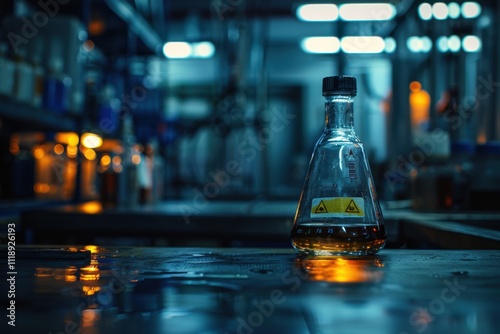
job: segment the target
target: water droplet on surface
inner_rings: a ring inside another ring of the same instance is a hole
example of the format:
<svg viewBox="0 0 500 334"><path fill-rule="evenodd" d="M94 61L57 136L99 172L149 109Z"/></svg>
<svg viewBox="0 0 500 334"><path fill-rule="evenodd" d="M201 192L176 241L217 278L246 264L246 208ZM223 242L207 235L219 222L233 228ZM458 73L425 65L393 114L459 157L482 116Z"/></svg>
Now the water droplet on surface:
<svg viewBox="0 0 500 334"><path fill-rule="evenodd" d="M455 271L450 273L452 273L452 274L457 276L468 275L468 271Z"/></svg>

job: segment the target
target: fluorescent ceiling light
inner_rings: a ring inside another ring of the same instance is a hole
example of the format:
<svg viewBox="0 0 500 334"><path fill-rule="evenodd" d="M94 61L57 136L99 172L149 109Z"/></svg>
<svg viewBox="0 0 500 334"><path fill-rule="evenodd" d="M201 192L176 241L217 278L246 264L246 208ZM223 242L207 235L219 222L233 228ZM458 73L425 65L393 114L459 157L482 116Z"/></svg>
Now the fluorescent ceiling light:
<svg viewBox="0 0 500 334"><path fill-rule="evenodd" d="M341 43L341 47L344 52L349 53L380 53L384 51L385 45L384 41L381 37L377 36L350 36L342 38Z"/></svg>
<svg viewBox="0 0 500 334"><path fill-rule="evenodd" d="M428 3L423 3L419 5L418 10L419 17L423 20L430 20L432 16L432 6Z"/></svg>
<svg viewBox="0 0 500 334"><path fill-rule="evenodd" d="M396 9L394 5L387 3L360 3L358 4L345 4L341 5L339 10L341 19L347 21L381 21L390 20L395 17L396 13Z"/></svg>
<svg viewBox="0 0 500 334"><path fill-rule="evenodd" d="M200 58L209 58L213 56L215 52L215 48L213 44L210 42L206 41L206 42L193 43L192 45L193 49L193 57Z"/></svg>
<svg viewBox="0 0 500 334"><path fill-rule="evenodd" d="M445 20L448 16L448 7L445 3L441 2L436 2L438 3L433 4L432 9L432 13L435 19L440 20Z"/></svg>
<svg viewBox="0 0 500 334"><path fill-rule="evenodd" d="M437 47L438 51L443 52L443 53L448 51L448 37L444 36L442 36L438 38L436 42L437 43Z"/></svg>
<svg viewBox="0 0 500 334"><path fill-rule="evenodd" d="M189 58L192 52L192 48L190 44L186 42L168 42L164 44L163 48L163 52L166 58Z"/></svg>
<svg viewBox="0 0 500 334"><path fill-rule="evenodd" d="M423 36L420 38L421 44L421 51L424 52L429 52L432 48L432 43L431 39L427 36Z"/></svg>
<svg viewBox="0 0 500 334"><path fill-rule="evenodd" d="M429 37L425 36L421 37L416 36L412 36L407 39L407 46L408 48L411 52L416 53L422 52L426 53L430 51L432 47L432 42Z"/></svg>
<svg viewBox="0 0 500 334"><path fill-rule="evenodd" d="M415 52L415 53L420 51L421 45L420 39L416 36L412 36L408 38L406 43L407 47L411 52Z"/></svg>
<svg viewBox="0 0 500 334"><path fill-rule="evenodd" d="M384 41L385 45L384 50L386 53L393 53L395 50L397 45L395 39L391 37L388 37L384 39Z"/></svg>
<svg viewBox="0 0 500 334"><path fill-rule="evenodd" d="M298 7L296 11L296 14L299 19L303 21L334 21L338 19L338 13L339 13L337 5L333 4L306 4Z"/></svg>
<svg viewBox="0 0 500 334"><path fill-rule="evenodd" d="M450 2L448 5L448 15L451 19L455 19L459 18L460 14L460 6L458 3L454 2Z"/></svg>
<svg viewBox="0 0 500 334"><path fill-rule="evenodd" d="M301 47L305 52L312 53L335 53L339 52L340 48L340 40L336 37L308 37L303 39L301 43Z"/></svg>
<svg viewBox="0 0 500 334"><path fill-rule="evenodd" d="M481 7L479 3L475 2L464 2L461 7L462 16L465 18L474 18L478 17L481 13Z"/></svg>
<svg viewBox="0 0 500 334"><path fill-rule="evenodd" d="M163 52L165 57L173 59L192 58L209 58L213 56L215 52L215 47L211 42L206 41L202 42L193 43L183 42L167 42L163 47Z"/></svg>
<svg viewBox="0 0 500 334"><path fill-rule="evenodd" d="M467 52L476 52L480 50L482 45L480 39L476 36L470 35L463 38L462 43L462 48Z"/></svg>
<svg viewBox="0 0 500 334"><path fill-rule="evenodd" d="M453 35L448 38L448 49L453 52L457 52L459 51L461 46L461 42L459 37L455 35Z"/></svg>

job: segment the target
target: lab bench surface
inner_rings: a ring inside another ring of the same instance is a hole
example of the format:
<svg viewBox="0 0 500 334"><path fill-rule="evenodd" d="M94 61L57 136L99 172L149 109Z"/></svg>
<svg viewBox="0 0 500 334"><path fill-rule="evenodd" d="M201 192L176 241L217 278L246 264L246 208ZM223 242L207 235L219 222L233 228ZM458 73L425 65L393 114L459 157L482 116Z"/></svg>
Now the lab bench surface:
<svg viewBox="0 0 500 334"><path fill-rule="evenodd" d="M15 267L15 298L2 294L3 306L15 299L15 320L15 328L8 325L9 318L4 317L2 327L9 327L9 333L66 333L246 333L370 333L374 334L449 333L497 333L500 325L500 253L496 251L452 251L384 250L377 255L363 258L315 258L299 257L290 249L197 248L71 247L46 246L42 249L33 247L17 248ZM1 291L7 291L9 282L3 279ZM77 251L82 249L90 250L91 254Z"/></svg>
<svg viewBox="0 0 500 334"><path fill-rule="evenodd" d="M269 203L265 202L212 202L201 204L194 201L178 201L146 206L137 206L129 208L104 208L97 202L89 202L79 205L69 205L56 208L29 210L21 214L21 229L25 236L25 243L51 243L64 244L75 243L79 244L94 243L101 243L118 242L119 237L125 238L145 239L148 245L164 244L184 246L186 240L198 243L205 241L216 241L219 246L230 246L237 242L243 242L247 245L258 245L258 243L273 243L277 246L290 246L290 232L296 203L284 202Z"/></svg>
<svg viewBox="0 0 500 334"><path fill-rule="evenodd" d="M137 246L141 245L170 246L210 246L289 247L290 232L297 203L293 201L220 201L199 202L192 200L160 203L154 205L125 208L104 208L97 202L89 202L78 205L68 205L57 208L34 209L26 210L21 216L19 230L27 244L96 244ZM456 213L452 212L430 213L415 212L408 209L396 209L384 208L383 211L388 233L388 248L455 249L500 249L500 213Z"/></svg>

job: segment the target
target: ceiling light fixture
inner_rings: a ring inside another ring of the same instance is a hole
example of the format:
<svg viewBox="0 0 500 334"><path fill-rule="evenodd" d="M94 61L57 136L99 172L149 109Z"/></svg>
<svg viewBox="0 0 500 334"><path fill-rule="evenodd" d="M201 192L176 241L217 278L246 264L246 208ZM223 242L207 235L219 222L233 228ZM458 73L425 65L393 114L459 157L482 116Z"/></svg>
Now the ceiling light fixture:
<svg viewBox="0 0 500 334"><path fill-rule="evenodd" d="M357 3L353 4L344 4L340 6L339 11L341 19L345 21L384 21L393 19L396 15L396 8L394 5L387 3Z"/></svg>
<svg viewBox="0 0 500 334"><path fill-rule="evenodd" d="M468 35L463 38L462 43L462 47L465 52L476 52L480 50L482 46L481 40L476 36L472 35Z"/></svg>
<svg viewBox="0 0 500 334"><path fill-rule="evenodd" d="M302 50L308 53L320 53L324 54L335 53L339 52L340 48L340 40L336 37L307 37L302 40L301 45Z"/></svg>
<svg viewBox="0 0 500 334"><path fill-rule="evenodd" d="M436 43L438 51L443 52L441 53L447 52L449 48L448 47L448 37L446 36L442 36L437 39Z"/></svg>
<svg viewBox="0 0 500 334"><path fill-rule="evenodd" d="M305 4L298 7L296 11L296 15L300 20L305 21L334 21L338 19L339 13L337 5L333 4Z"/></svg>
<svg viewBox="0 0 500 334"><path fill-rule="evenodd" d="M448 7L445 3L441 2L437 2L432 5L432 13L435 19L438 20L443 20L447 19L448 15Z"/></svg>
<svg viewBox="0 0 500 334"><path fill-rule="evenodd" d="M407 47L411 52L416 53L421 53L419 52L425 53L429 52L432 48L432 42L430 38L426 36L419 37L417 36L412 36L407 39Z"/></svg>
<svg viewBox="0 0 500 334"><path fill-rule="evenodd" d="M458 3L454 2L450 2L448 5L448 14L449 18L454 19L456 19L460 17L460 6Z"/></svg>
<svg viewBox="0 0 500 334"><path fill-rule="evenodd" d="M385 45L384 50L386 53L393 53L395 50L397 45L395 39L391 37L388 37L384 39L384 41Z"/></svg>
<svg viewBox="0 0 500 334"><path fill-rule="evenodd" d="M448 49L452 52L457 52L460 50L461 46L461 42L459 37L455 35L453 35L448 38Z"/></svg>
<svg viewBox="0 0 500 334"><path fill-rule="evenodd" d="M194 43L192 44L193 52L193 57L198 58L210 58L214 55L215 51L215 49L214 45L210 42L205 41L205 42Z"/></svg>
<svg viewBox="0 0 500 334"><path fill-rule="evenodd" d="M343 52L350 53L379 53L383 52L385 48L385 44L383 38L378 36L348 36L341 39L341 47Z"/></svg>
<svg viewBox="0 0 500 334"><path fill-rule="evenodd" d="M168 58L189 58L192 52L192 48L190 44L186 42L168 42L164 44L163 49L163 54Z"/></svg>
<svg viewBox="0 0 500 334"><path fill-rule="evenodd" d="M461 7L461 12L463 17L466 18L474 18L478 17L481 13L481 7L479 3L475 2L464 2Z"/></svg>
<svg viewBox="0 0 500 334"><path fill-rule="evenodd" d="M174 59L197 58L211 58L215 52L215 48L212 42L206 41L201 42L190 43L186 42L168 42L164 44L163 49L163 53L167 58Z"/></svg>
<svg viewBox="0 0 500 334"><path fill-rule="evenodd" d="M430 20L432 17L432 6L428 3L423 3L419 5L418 10L419 17L423 20Z"/></svg>

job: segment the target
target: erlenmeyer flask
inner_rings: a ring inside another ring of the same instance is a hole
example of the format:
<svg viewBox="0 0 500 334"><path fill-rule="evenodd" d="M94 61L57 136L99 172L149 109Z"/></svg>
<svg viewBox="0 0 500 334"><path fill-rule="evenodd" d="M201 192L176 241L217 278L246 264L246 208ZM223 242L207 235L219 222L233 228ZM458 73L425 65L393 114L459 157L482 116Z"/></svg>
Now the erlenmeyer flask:
<svg viewBox="0 0 500 334"><path fill-rule="evenodd" d="M354 131L353 118L353 101L356 94L356 81L354 77L346 76L331 76L323 79L323 95L325 99L325 113L326 117L324 132L316 144L311 160L296 213L291 235L294 248L300 252L315 255L337 255L341 254L364 255L376 253L385 245L386 233L382 214L369 165L362 144Z"/></svg>

